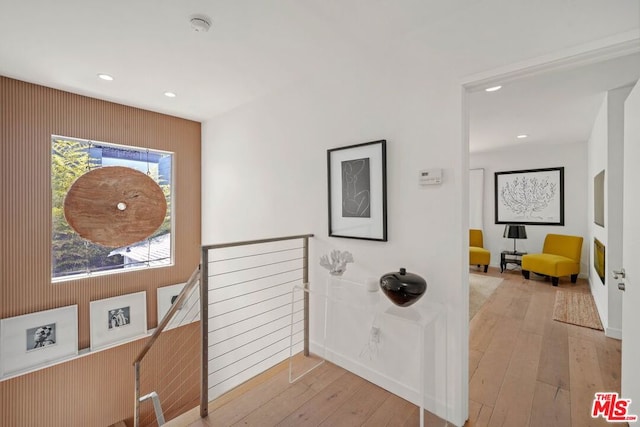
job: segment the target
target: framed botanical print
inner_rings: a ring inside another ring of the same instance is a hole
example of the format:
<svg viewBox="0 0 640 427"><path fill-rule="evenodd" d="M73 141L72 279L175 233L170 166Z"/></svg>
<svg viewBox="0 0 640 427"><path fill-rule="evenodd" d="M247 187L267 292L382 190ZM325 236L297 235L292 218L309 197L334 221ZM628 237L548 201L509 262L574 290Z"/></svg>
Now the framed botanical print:
<svg viewBox="0 0 640 427"><path fill-rule="evenodd" d="M564 167L557 167L553 168L509 171L495 173L495 224L503 224L548 225L564 225Z"/></svg>

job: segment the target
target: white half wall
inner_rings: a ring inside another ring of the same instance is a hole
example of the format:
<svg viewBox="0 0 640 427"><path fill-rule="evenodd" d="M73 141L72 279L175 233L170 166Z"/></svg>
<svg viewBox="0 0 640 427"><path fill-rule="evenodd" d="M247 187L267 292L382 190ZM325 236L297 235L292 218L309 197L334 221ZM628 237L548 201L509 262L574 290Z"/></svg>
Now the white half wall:
<svg viewBox="0 0 640 427"><path fill-rule="evenodd" d="M484 246L491 251L491 265L500 268L500 253L505 250L513 250L513 239L503 238L504 224L495 224L495 172L556 167L564 167L565 226L526 225L527 239L516 240L517 250L532 253L541 252L545 236L550 233L575 235L584 237L581 262L581 276L588 277L588 261L587 194L587 146L586 142L570 144L533 144L529 145L525 142L508 149L470 153L470 168L485 168L484 207Z"/></svg>

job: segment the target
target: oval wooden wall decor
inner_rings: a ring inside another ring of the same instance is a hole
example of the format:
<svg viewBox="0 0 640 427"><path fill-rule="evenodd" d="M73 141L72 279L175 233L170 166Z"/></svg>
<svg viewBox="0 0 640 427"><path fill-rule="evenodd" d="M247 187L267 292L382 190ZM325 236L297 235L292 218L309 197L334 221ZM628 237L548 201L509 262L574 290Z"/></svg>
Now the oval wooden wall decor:
<svg viewBox="0 0 640 427"><path fill-rule="evenodd" d="M167 208L165 196L159 185L149 176L132 168L117 166L107 166L89 171L77 179L70 188L64 200L64 215L70 226L83 238L106 247L117 248L137 243L151 236L163 223Z"/></svg>

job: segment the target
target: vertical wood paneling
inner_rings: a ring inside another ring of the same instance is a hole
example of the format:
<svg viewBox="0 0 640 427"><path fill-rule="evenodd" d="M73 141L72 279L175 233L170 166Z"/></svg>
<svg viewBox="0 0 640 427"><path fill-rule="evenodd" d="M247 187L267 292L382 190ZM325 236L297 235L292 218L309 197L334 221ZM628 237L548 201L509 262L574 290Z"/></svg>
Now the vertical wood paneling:
<svg viewBox="0 0 640 427"><path fill-rule="evenodd" d="M0 207L0 317L4 318L74 304L78 305L79 349L90 346L89 301L140 291L147 291L147 311L149 328L157 324L156 291L158 287L185 281L199 262L200 230L200 123L64 92L7 78L0 76L0 192L2 200ZM51 284L51 177L50 158L52 134L174 152L174 266L69 281ZM47 421L47 425L105 425L133 416L133 369L131 364L141 346L140 342L134 342L0 383L0 426L40 425L42 421L34 412L34 402L46 406ZM159 345L159 352L171 344L166 341Z"/></svg>
<svg viewBox="0 0 640 427"><path fill-rule="evenodd" d="M142 362L141 369L141 396L156 390L160 398L165 419L169 420L198 405L200 398L200 323L196 322L179 328L164 332ZM153 426L157 425L151 400L141 404L140 418L142 426Z"/></svg>

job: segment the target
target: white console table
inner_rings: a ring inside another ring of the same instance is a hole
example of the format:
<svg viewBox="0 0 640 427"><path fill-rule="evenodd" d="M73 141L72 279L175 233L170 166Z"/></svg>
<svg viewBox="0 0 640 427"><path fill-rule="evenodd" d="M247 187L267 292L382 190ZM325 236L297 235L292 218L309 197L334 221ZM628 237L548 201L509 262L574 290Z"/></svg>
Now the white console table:
<svg viewBox="0 0 640 427"><path fill-rule="evenodd" d="M292 290L292 320L295 312L299 310L303 293L308 293L311 308L311 318L316 320L310 333L312 337L312 357L318 361L309 368L294 374L293 332L291 338L289 370L290 382L294 382L328 360L420 406L420 427L424 426L425 401L430 403L426 409L445 420L447 411L446 366L446 324L445 311L442 305L428 301L428 293L412 307L399 307L392 304L380 290L373 292L367 291L364 284L332 276L324 286L295 285ZM411 382L417 383L417 387L411 387ZM429 390L425 390L428 382Z"/></svg>

